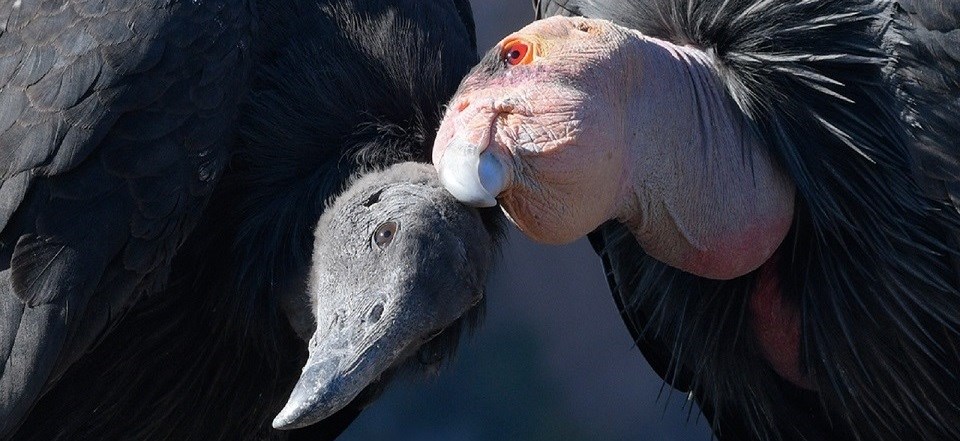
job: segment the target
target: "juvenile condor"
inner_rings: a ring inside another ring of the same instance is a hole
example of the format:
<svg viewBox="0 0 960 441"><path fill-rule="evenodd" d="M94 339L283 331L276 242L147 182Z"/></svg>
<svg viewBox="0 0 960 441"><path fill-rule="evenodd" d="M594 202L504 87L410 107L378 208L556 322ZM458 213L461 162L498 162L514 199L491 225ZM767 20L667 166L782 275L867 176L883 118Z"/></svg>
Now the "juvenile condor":
<svg viewBox="0 0 960 441"><path fill-rule="evenodd" d="M500 41L462 83L446 114L432 153L444 185L460 200L476 206L500 205L513 222L532 239L562 244L588 234L602 259L623 319L646 358L669 384L696 399L722 440L960 440L960 290L957 234L960 228L960 0L628 0L535 1L539 15L564 15L538 21Z"/></svg>
<svg viewBox="0 0 960 441"><path fill-rule="evenodd" d="M427 161L442 107L477 58L469 3L457 0L323 0L241 1L11 0L0 3L0 362L0 440L123 439L150 440L331 439L344 429L401 366L433 365L454 348L460 327L478 308L496 234L496 217L467 208L444 192L431 166L395 163ZM303 369L304 381L276 422ZM326 410L324 421L301 430L294 430ZM333 213L321 221L326 204L339 194Z"/></svg>

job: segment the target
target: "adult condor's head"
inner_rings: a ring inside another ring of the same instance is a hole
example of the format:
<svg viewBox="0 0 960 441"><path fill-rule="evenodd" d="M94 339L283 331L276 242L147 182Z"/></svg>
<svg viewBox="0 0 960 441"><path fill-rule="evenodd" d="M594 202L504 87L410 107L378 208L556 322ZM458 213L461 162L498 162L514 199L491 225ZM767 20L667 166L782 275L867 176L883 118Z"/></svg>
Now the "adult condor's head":
<svg viewBox="0 0 960 441"><path fill-rule="evenodd" d="M513 222L528 236L546 243L566 243L583 236L611 218L627 223L646 252L666 263L695 274L716 279L729 279L751 272L767 261L786 235L793 215L794 187L787 175L778 167L734 103L708 53L660 40L603 20L557 17L536 22L502 40L461 85L449 108L436 139L433 157L445 186L461 201L478 206L493 206L499 201Z"/></svg>

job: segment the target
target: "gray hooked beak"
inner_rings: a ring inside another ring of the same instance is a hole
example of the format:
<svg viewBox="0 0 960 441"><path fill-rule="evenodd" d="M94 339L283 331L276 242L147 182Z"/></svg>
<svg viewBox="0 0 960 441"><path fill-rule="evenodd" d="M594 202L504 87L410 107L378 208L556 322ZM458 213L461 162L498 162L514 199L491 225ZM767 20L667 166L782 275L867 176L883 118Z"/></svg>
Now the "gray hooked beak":
<svg viewBox="0 0 960 441"><path fill-rule="evenodd" d="M374 327L364 332L362 323L345 324L345 317L338 317L329 333L321 335L320 329L311 339L308 360L303 369L301 376L285 406L271 423L275 429L288 430L304 427L329 417L346 406L385 371L396 363L405 349L413 343L414 337L406 337L392 328ZM392 321L384 311L383 321ZM383 335L370 335L379 333Z"/></svg>
<svg viewBox="0 0 960 441"><path fill-rule="evenodd" d="M469 206L478 207L492 207L497 205L497 197L509 184L510 174L510 167L488 149L460 140L454 140L444 153L437 166L440 182L456 199Z"/></svg>

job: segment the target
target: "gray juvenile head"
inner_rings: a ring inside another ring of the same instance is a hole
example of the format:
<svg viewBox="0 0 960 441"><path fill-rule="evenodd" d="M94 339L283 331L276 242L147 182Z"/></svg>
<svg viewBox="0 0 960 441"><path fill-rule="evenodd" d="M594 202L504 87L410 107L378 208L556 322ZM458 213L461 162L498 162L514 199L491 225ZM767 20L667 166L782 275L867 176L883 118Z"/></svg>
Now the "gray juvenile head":
<svg viewBox="0 0 960 441"><path fill-rule="evenodd" d="M347 404L384 373L402 364L442 331L454 324L482 300L484 280L493 260L492 239L477 211L460 204L442 187L431 165L404 162L382 171L367 174L353 183L324 213L317 227L308 293L311 297L316 326L309 343L309 358L288 403L274 421L274 427L287 429L305 426L329 416ZM301 334L310 333L309 327L301 326Z"/></svg>

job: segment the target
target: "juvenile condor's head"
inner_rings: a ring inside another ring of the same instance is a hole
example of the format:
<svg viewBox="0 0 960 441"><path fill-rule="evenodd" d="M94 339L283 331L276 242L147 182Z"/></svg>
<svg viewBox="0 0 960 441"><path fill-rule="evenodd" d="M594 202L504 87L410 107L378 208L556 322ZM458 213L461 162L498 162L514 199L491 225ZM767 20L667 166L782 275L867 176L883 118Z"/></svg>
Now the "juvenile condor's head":
<svg viewBox="0 0 960 441"><path fill-rule="evenodd" d="M405 163L360 177L326 209L317 226L308 292L313 308L305 319L291 321L302 324L298 332L309 341L309 357L289 401L272 423L276 429L293 429L309 425L336 413L368 388L377 389L402 365L435 365L456 348L462 326L476 320L484 297L484 282L494 260L494 232L478 211L459 203L440 185L435 170L428 164Z"/></svg>

